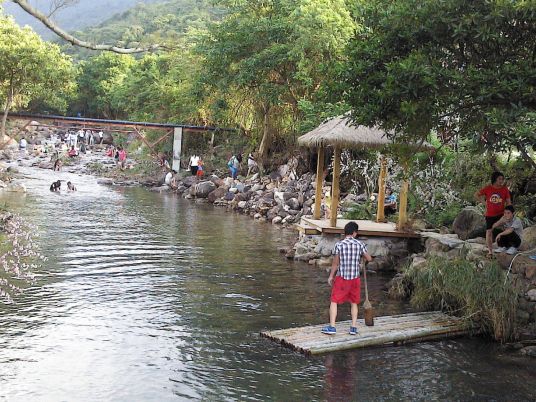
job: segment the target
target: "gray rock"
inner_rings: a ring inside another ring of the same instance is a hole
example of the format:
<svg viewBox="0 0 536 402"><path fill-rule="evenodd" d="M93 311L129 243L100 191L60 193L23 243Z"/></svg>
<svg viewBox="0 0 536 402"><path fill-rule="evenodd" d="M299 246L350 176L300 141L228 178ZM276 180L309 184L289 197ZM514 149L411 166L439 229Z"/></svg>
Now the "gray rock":
<svg viewBox="0 0 536 402"><path fill-rule="evenodd" d="M535 302L536 300L536 289L532 289L527 292L527 299L531 301L531 302Z"/></svg>
<svg viewBox="0 0 536 402"><path fill-rule="evenodd" d="M195 196L198 198L207 198L210 193L216 189L216 185L212 182L210 181L206 181L204 182L198 183L195 187Z"/></svg>
<svg viewBox="0 0 536 402"><path fill-rule="evenodd" d="M207 196L208 201L212 203L214 203L216 200L221 198L225 196L227 193L226 189L223 187L218 187Z"/></svg>
<svg viewBox="0 0 536 402"><path fill-rule="evenodd" d="M278 216L275 217L271 220L272 224L278 224L282 223L283 219L282 217Z"/></svg>
<svg viewBox="0 0 536 402"><path fill-rule="evenodd" d="M477 208L473 207L466 207L459 213L454 222L452 228L453 232L457 234L461 240L465 240L477 237L485 236L485 218Z"/></svg>
<svg viewBox="0 0 536 402"><path fill-rule="evenodd" d="M227 201L232 201L234 199L235 195L234 193L227 191L225 195L224 196L224 200Z"/></svg>
<svg viewBox="0 0 536 402"><path fill-rule="evenodd" d="M528 346L521 349L520 349L519 353L524 356L532 357L536 357L536 346Z"/></svg>
<svg viewBox="0 0 536 402"><path fill-rule="evenodd" d="M288 205L291 209L296 210L300 209L300 204L297 198L291 198L286 201L286 205Z"/></svg>
<svg viewBox="0 0 536 402"><path fill-rule="evenodd" d="M520 251L527 251L536 248L536 225L526 227L523 231L522 243L520 247Z"/></svg>
<svg viewBox="0 0 536 402"><path fill-rule="evenodd" d="M24 184L20 183L9 183L4 189L4 191L11 192L22 193L26 193L26 188Z"/></svg>

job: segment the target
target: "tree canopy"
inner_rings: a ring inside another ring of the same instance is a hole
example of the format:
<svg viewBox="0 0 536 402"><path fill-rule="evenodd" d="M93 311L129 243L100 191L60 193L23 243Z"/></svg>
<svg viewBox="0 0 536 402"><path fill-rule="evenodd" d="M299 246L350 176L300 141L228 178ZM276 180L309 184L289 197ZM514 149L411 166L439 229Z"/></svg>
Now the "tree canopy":
<svg viewBox="0 0 536 402"><path fill-rule="evenodd" d="M393 2L377 0L360 4L356 13L365 28L351 41L346 79L348 90L347 100L352 106L354 120L361 124L382 126L405 138L425 138L432 130L446 136L469 139L474 143L491 151L504 150L514 146L527 156L528 147L534 146L536 125L536 6L530 1L496 0L477 0L469 2L458 0L404 0Z"/></svg>
<svg viewBox="0 0 536 402"><path fill-rule="evenodd" d="M13 106L24 107L31 101L40 100L42 104L48 105L60 110L65 110L67 106L67 98L75 88L74 80L75 70L69 57L61 52L59 46L51 43L45 42L29 28L20 28L12 19L0 14L0 100L3 104L3 116L1 126L1 134L5 135L5 125L8 112Z"/></svg>

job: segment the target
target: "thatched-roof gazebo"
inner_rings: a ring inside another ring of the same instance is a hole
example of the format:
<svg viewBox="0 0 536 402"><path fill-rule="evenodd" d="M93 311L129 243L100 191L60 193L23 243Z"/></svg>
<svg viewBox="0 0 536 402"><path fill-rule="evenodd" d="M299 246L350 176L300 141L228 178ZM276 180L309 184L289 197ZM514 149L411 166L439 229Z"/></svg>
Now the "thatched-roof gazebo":
<svg viewBox="0 0 536 402"><path fill-rule="evenodd" d="M320 219L322 191L322 171L324 163L325 148L329 146L334 147L334 159L332 193L332 199L330 225L336 228L337 220L337 211L339 203L340 193L339 183L340 179L340 160L341 150L345 148L355 149L384 148L393 143L388 137L386 132L378 128L372 128L353 124L348 115L343 115L328 120L313 130L298 138L299 145L317 149L318 153L314 219ZM384 222L385 185L387 172L386 161L382 158L381 168L379 178L379 190L378 197L377 222ZM404 229L407 223L407 199L409 184L405 179L401 189L400 197L398 230Z"/></svg>

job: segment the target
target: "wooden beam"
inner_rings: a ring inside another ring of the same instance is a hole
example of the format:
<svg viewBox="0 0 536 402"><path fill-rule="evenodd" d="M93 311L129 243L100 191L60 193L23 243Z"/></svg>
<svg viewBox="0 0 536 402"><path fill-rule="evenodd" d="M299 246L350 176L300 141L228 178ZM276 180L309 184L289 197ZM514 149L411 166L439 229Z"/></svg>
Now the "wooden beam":
<svg viewBox="0 0 536 402"><path fill-rule="evenodd" d="M314 213L313 217L316 219L320 219L321 215L322 190L323 180L324 158L325 152L323 146L320 146L317 151L318 151L317 163L316 180L315 200Z"/></svg>
<svg viewBox="0 0 536 402"><path fill-rule="evenodd" d="M398 226L398 230L403 230L406 228L408 220L407 213L407 204L409 188L409 183L407 179L407 164L404 164L404 178L401 189L400 196L399 215Z"/></svg>
<svg viewBox="0 0 536 402"><path fill-rule="evenodd" d="M332 191L331 210L330 224L333 228L337 226L337 214L339 202L340 192L340 170L341 168L340 163L340 159L341 151L339 147L335 147L334 152L333 175Z"/></svg>
<svg viewBox="0 0 536 402"><path fill-rule="evenodd" d="M384 210L385 202L385 188L386 182L387 164L386 160L383 155L381 158L381 165L380 172L378 180L378 196L377 209L377 213L376 222L385 222L385 214Z"/></svg>

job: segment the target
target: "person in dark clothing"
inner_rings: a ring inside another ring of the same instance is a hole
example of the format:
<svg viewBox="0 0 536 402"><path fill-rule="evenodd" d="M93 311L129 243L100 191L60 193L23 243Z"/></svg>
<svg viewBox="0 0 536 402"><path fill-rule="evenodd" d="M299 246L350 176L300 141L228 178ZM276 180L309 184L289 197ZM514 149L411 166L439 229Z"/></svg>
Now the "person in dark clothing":
<svg viewBox="0 0 536 402"><path fill-rule="evenodd" d="M59 192L61 189L61 182L62 181L58 180L54 182L53 182L50 187L50 191L55 192Z"/></svg>

